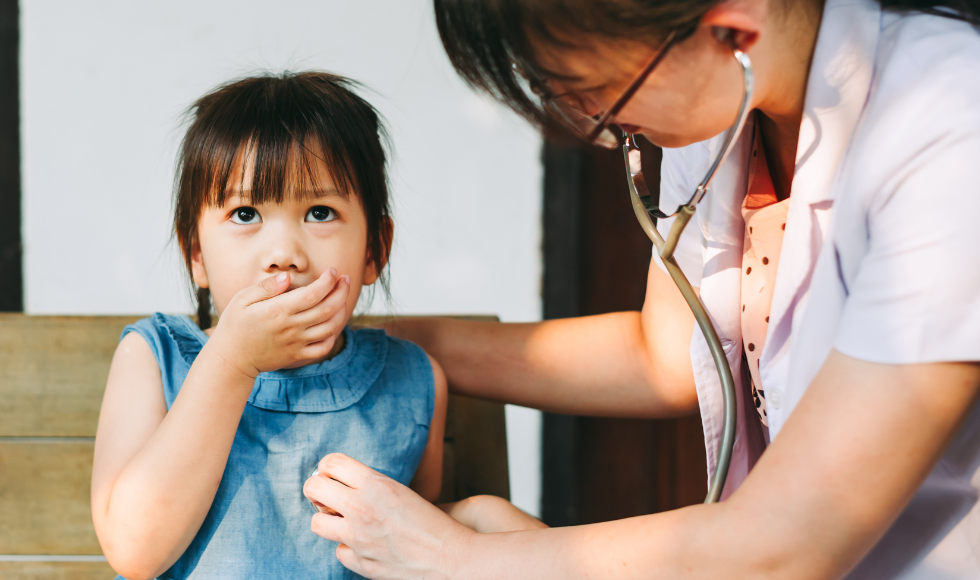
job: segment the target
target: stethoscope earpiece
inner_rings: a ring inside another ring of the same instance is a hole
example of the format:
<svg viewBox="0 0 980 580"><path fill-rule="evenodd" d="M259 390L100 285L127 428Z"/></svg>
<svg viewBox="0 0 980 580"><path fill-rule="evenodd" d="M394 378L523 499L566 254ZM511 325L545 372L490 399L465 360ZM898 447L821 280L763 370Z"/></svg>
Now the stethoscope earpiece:
<svg viewBox="0 0 980 580"><path fill-rule="evenodd" d="M717 27L713 27L712 32L715 38L721 43L733 50L738 49L735 39L736 32L733 28Z"/></svg>

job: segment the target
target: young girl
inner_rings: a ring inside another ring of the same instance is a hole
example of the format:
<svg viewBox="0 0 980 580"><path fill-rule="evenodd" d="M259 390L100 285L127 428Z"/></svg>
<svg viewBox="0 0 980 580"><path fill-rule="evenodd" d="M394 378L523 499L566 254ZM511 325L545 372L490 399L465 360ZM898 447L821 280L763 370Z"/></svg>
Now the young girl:
<svg viewBox="0 0 980 580"><path fill-rule="evenodd" d="M192 122L182 146L176 189L175 233L198 294L198 324L183 316L157 314L126 328L112 363L98 428L92 485L93 520L106 557L121 576L133 580L155 578L314 579L352 577L335 558L335 546L309 531L314 508L303 494L303 485L324 455L338 451L359 459L412 488L431 502L439 496L447 386L440 367L418 347L375 330L345 328L362 288L382 279L392 240L382 132L377 111L351 91L348 80L321 72L250 78L222 86L194 103ZM212 307L220 321L212 327Z"/></svg>

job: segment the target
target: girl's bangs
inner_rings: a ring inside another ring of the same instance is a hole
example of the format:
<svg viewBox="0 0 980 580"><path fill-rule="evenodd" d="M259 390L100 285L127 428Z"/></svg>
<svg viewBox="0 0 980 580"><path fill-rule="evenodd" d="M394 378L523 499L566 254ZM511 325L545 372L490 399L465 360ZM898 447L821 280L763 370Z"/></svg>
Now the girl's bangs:
<svg viewBox="0 0 980 580"><path fill-rule="evenodd" d="M206 204L212 207L223 205L225 199L232 194L236 194L245 205L257 205L269 203L280 204L288 199L304 201L313 200L322 195L321 186L318 176L324 168L337 192L346 198L357 191L350 160L343 156L333 155L325 140L316 134L306 134L295 138L278 135L273 138L249 137L234 148L233 161L230 165L214 163L205 169L204 179L209 184ZM238 183L232 182L238 168ZM252 173L250 183L246 184L250 172Z"/></svg>

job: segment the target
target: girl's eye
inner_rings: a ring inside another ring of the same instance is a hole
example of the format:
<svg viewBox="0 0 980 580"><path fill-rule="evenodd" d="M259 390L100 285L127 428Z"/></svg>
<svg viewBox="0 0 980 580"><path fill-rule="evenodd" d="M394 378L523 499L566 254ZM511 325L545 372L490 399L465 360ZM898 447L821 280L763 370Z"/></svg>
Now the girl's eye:
<svg viewBox="0 0 980 580"><path fill-rule="evenodd" d="M255 208L251 207L241 207L236 209L232 212L231 219L232 222L243 225L249 225L261 223L261 217Z"/></svg>
<svg viewBox="0 0 980 580"><path fill-rule="evenodd" d="M317 222L319 223L332 221L337 218L336 212L331 208L324 206L315 206L308 211L305 218L305 221L310 222Z"/></svg>

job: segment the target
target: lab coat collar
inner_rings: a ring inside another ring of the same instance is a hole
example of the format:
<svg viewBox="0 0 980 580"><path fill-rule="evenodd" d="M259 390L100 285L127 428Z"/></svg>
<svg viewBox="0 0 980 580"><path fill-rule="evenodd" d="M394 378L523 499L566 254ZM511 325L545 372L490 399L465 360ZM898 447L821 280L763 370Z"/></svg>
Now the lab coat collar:
<svg viewBox="0 0 980 580"><path fill-rule="evenodd" d="M765 385L767 361L779 357L772 370L786 372L794 311L804 308L809 279L821 247L834 197L833 185L869 93L880 26L880 6L873 0L827 0L809 75L790 205L770 317L771 323L760 367ZM737 424L735 445L724 497L733 492L750 471L763 448L753 427L759 425L754 406L750 405L741 370L740 309L741 265L744 224L739 210L745 191L753 125L748 122L728 160L720 167L711 191L698 209L698 222L701 230L703 275L700 295L719 333L736 381ZM715 467L723 417L721 389L705 339L697 331L692 338L691 353L705 437L709 477ZM704 143L708 153L703 167L691 167L696 172L705 169L721 144L720 137ZM703 175L689 176L697 182Z"/></svg>
<svg viewBox="0 0 980 580"><path fill-rule="evenodd" d="M762 364L773 358L788 341L792 323L788 318L805 293L809 278L823 242L834 198L834 187L841 164L869 96L880 28L881 10L878 2L871 0L827 0L808 80L786 228L781 254L787 258L780 261L770 313L770 329Z"/></svg>
<svg viewBox="0 0 980 580"><path fill-rule="evenodd" d="M833 182L869 95L880 28L881 11L879 3L873 0L827 0L808 79L791 195L812 204L833 199Z"/></svg>

